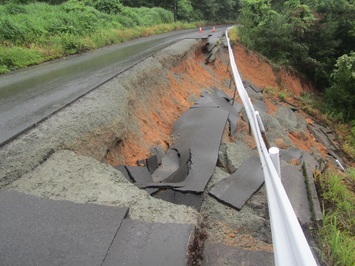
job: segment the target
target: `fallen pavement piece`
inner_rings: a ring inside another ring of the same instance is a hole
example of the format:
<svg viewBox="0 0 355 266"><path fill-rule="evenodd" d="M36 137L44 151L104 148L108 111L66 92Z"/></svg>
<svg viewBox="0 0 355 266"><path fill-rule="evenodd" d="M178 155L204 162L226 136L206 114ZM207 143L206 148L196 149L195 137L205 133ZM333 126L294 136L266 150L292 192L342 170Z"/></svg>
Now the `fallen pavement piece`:
<svg viewBox="0 0 355 266"><path fill-rule="evenodd" d="M115 166L114 168L122 173L123 175L126 179L128 181L132 183L133 183L137 182L132 178L127 169L124 165L117 165L119 166Z"/></svg>
<svg viewBox="0 0 355 266"><path fill-rule="evenodd" d="M305 178L302 173L301 166L287 165L281 165L281 180L290 201L293 208L298 219L302 225L306 225L311 224L311 220L312 214L310 210L310 203L309 205L307 190L305 182Z"/></svg>
<svg viewBox="0 0 355 266"><path fill-rule="evenodd" d="M320 205L316 188L314 181L313 175L313 171L317 169L318 167L318 163L312 156L305 152L303 152L302 156L300 159L302 163L302 167L303 173L306 179L306 183L308 192L309 197L310 195L309 201L311 208L312 215L312 219L317 222L322 220L322 211Z"/></svg>
<svg viewBox="0 0 355 266"><path fill-rule="evenodd" d="M102 265L104 266L111 265L119 266L122 265L162 265L180 266L187 265L188 257L188 247L193 236L194 230L194 226L190 224L172 224L150 223L132 220L124 220L114 240Z"/></svg>
<svg viewBox="0 0 355 266"><path fill-rule="evenodd" d="M269 111L266 105L263 101L255 100L254 99L253 103L255 110L260 112L261 111L266 113L270 112Z"/></svg>
<svg viewBox="0 0 355 266"><path fill-rule="evenodd" d="M125 166L125 167L127 170L132 179L137 183L148 183L153 182L153 180L151 174L147 168L148 167L142 166L144 167L138 166Z"/></svg>
<svg viewBox="0 0 355 266"><path fill-rule="evenodd" d="M255 157L248 157L237 170L236 172L229 177L221 181L211 188L209 194L226 204L233 208L240 210L246 201L260 188L264 181L264 177L259 158Z"/></svg>
<svg viewBox="0 0 355 266"><path fill-rule="evenodd" d="M203 263L203 265L207 266L224 265L236 265L251 266L260 265L269 266L274 265L274 254L270 252L264 251L259 251L247 250L219 243L206 243L204 252L205 256Z"/></svg>
<svg viewBox="0 0 355 266"><path fill-rule="evenodd" d="M337 160L341 163L335 162L336 165L339 165L340 168L343 168L344 160L341 156L341 152L334 141L335 137L332 130L321 125L316 123L312 123L314 124L307 124L307 127L317 140L319 142L324 144L327 149L328 153L335 159L333 160Z"/></svg>
<svg viewBox="0 0 355 266"><path fill-rule="evenodd" d="M129 179L127 179L133 183L137 183L154 182L150 173L146 166L141 167L139 166L119 166L114 168L118 169L117 170L121 171L126 178L129 177ZM149 187L143 189L148 192L149 194L153 194L159 190L155 188L147 188ZM147 160L147 167L148 165L148 158Z"/></svg>
<svg viewBox="0 0 355 266"><path fill-rule="evenodd" d="M152 177L155 182L159 182L167 178L175 172L179 167L179 163L180 161L178 152L176 149L172 149L170 148L167 153L162 159L161 165L153 172Z"/></svg>
<svg viewBox="0 0 355 266"><path fill-rule="evenodd" d="M164 189L159 191L153 195L156 198L164 200L173 203L177 204L181 204L195 208L198 211L200 211L203 200L203 193L182 192L173 190L174 189Z"/></svg>
<svg viewBox="0 0 355 266"><path fill-rule="evenodd" d="M250 98L254 100L258 100L262 101L263 99L262 90L260 90L257 86L246 80L243 80L243 83L244 87Z"/></svg>
<svg viewBox="0 0 355 266"><path fill-rule="evenodd" d="M150 173L151 174L158 168L159 164L158 159L158 157L155 153L154 155L146 159L146 166L148 170Z"/></svg>
<svg viewBox="0 0 355 266"><path fill-rule="evenodd" d="M229 113L219 108L193 108L186 111L178 120L175 124L173 130L173 138L175 142L171 147L167 154L172 150L178 151L180 164L176 170L169 176L159 183L138 184L141 187L162 187L166 188L170 186L176 190L187 192L202 193L213 174L217 161L219 148L223 135L227 119ZM155 176L160 171L160 167L152 174ZM159 177L154 177L156 179L162 179ZM170 172L168 167L164 167ZM174 164L174 159L171 163ZM177 185L171 185L175 183Z"/></svg>
<svg viewBox="0 0 355 266"><path fill-rule="evenodd" d="M187 178L182 182L184 186L176 190L182 191L189 191L199 193L203 192L214 171L217 161L219 148L229 113L219 108L194 108L186 111L178 120L175 124L173 130L173 137L176 138L176 142L171 146L185 155L190 150L191 156L190 168Z"/></svg>
<svg viewBox="0 0 355 266"><path fill-rule="evenodd" d="M227 95L222 91L217 89L217 92L210 94L206 92L202 93L200 98L196 101L194 106L190 107L193 108L199 108L203 107L207 108L220 108L224 110L229 112L228 120L229 122L230 128L229 133L230 135L234 133L235 132L237 128L236 126L239 119L239 113L241 110L243 106L240 104L235 102L233 105L229 102L233 99Z"/></svg>
<svg viewBox="0 0 355 266"><path fill-rule="evenodd" d="M0 246L0 260L2 265L101 265L110 246L122 221L128 212L128 208L120 208L96 205L94 204L82 204L65 201L58 201L41 198L12 191L0 191L0 233L1 237Z"/></svg>
<svg viewBox="0 0 355 266"><path fill-rule="evenodd" d="M293 148L285 149L280 149L280 159L286 162L290 163L292 159L299 161L302 155L302 151L300 149L292 147Z"/></svg>
<svg viewBox="0 0 355 266"><path fill-rule="evenodd" d="M248 89L246 88L251 88L254 92L259 93L260 93L263 91L255 85L249 81L247 80L243 80L242 82L245 88Z"/></svg>

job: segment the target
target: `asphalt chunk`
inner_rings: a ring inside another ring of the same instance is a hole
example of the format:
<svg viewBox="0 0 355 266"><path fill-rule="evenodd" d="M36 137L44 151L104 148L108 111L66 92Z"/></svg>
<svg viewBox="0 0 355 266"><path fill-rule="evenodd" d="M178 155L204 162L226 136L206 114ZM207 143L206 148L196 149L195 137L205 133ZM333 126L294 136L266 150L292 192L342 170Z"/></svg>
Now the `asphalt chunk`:
<svg viewBox="0 0 355 266"><path fill-rule="evenodd" d="M254 157L250 157L245 160L235 173L234 173L229 177L221 181L211 188L209 193L218 200L222 202L235 209L240 210L246 201L260 188L264 181L263 173L260 162L259 158Z"/></svg>
<svg viewBox="0 0 355 266"><path fill-rule="evenodd" d="M188 260L188 247L194 231L194 226L190 224L172 224L150 223L132 220L124 220L117 234L102 265L104 266L111 265L162 265L181 266L185 265Z"/></svg>
<svg viewBox="0 0 355 266"><path fill-rule="evenodd" d="M138 166L125 166L130 176L134 179L135 183L148 183L153 182L153 180L151 174L147 168L148 167L142 166L144 167Z"/></svg>
<svg viewBox="0 0 355 266"><path fill-rule="evenodd" d="M229 113L219 108L198 108L194 109L190 109L183 114L174 125L173 132L173 136L176 136L176 142L171 146L185 155L189 150L191 153L191 157L189 174L183 182L184 186L176 190L182 191L189 191L199 193L203 192L214 171L218 157L219 148Z"/></svg>
<svg viewBox="0 0 355 266"><path fill-rule="evenodd" d="M159 165L158 158L158 157L155 153L154 155L146 159L146 164L147 168L151 175L158 167Z"/></svg>
<svg viewBox="0 0 355 266"><path fill-rule="evenodd" d="M161 190L153 195L155 196L153 197L160 199L173 203L177 204L181 204L192 207L199 211L200 211L202 205L203 199L203 193L198 193L184 192L176 191L172 189L164 189L166 190Z"/></svg>
<svg viewBox="0 0 355 266"><path fill-rule="evenodd" d="M302 225L306 225L311 224L312 213L311 212L310 207L305 180L300 166L288 165L282 165L281 168L281 180L290 201L293 208L298 219Z"/></svg>
<svg viewBox="0 0 355 266"><path fill-rule="evenodd" d="M1 237L0 246L0 260L2 265L101 265L121 223L127 214L129 208L120 208L90 204L82 204L65 201L58 201L41 198L12 191L0 191L0 233Z"/></svg>
<svg viewBox="0 0 355 266"><path fill-rule="evenodd" d="M274 254L270 252L264 251L255 251L238 248L219 243L206 243L205 246L205 252L204 250L205 257L203 265L207 266L222 265L241 265L245 266L262 265L274 265Z"/></svg>
<svg viewBox="0 0 355 266"><path fill-rule="evenodd" d="M179 155L178 151L176 149L172 149L170 148L167 152L167 154L162 158L161 165L153 172L152 177L155 182L159 182L167 178L173 174L176 170L178 170L180 162Z"/></svg>
<svg viewBox="0 0 355 266"><path fill-rule="evenodd" d="M283 149L280 150L280 159L289 163L294 159L298 161L299 161L302 156L302 151L300 149L293 147L290 148L285 150Z"/></svg>

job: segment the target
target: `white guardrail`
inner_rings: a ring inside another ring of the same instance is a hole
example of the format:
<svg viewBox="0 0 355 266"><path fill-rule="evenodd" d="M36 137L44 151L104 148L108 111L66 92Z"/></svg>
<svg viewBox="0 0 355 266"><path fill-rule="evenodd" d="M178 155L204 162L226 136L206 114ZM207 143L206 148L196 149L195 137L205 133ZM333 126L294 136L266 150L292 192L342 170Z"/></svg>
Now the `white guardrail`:
<svg viewBox="0 0 355 266"><path fill-rule="evenodd" d="M261 162L265 180L270 218L274 251L275 265L285 266L298 265L300 266L317 265L317 264L299 223L283 186L280 178L271 159L261 134L260 127L258 122L256 113L249 97L243 85L242 81L238 72L230 42L228 35L228 28L225 35L227 40L231 67L234 80L238 93L242 101L256 142L259 155Z"/></svg>

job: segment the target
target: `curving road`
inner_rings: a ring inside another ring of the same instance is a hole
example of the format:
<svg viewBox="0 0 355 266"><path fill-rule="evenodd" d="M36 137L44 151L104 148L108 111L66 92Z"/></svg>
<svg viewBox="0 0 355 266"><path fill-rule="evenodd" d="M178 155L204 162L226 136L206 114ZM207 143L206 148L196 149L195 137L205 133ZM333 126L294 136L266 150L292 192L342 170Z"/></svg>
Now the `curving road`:
<svg viewBox="0 0 355 266"><path fill-rule="evenodd" d="M188 38L205 38L209 35L214 34L211 38L221 36L227 27L217 27L216 32L213 34L211 28L204 29L203 33L199 33L196 29L171 32L130 41L122 44L114 45L100 49L87 53L53 61L4 75L0 75L0 147L16 137L62 108L84 95L106 81L160 50L180 40Z"/></svg>

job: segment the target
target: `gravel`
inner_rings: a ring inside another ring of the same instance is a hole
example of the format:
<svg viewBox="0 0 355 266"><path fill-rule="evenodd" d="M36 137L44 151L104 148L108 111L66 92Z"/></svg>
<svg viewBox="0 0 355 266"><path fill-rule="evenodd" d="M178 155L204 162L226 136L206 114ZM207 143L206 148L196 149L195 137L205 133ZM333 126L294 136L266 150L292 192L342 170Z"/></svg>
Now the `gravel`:
<svg viewBox="0 0 355 266"><path fill-rule="evenodd" d="M129 207L129 218L136 220L140 220L148 222L171 223L184 223L195 224L198 218L198 214L193 208L182 205L177 205L151 197L148 193L127 181L125 177L118 171L111 166L100 162L92 158L81 155L76 155L73 151L64 151L55 152L46 162L42 164L33 171L25 175L8 186L7 189L14 190L41 197L57 200L67 200L80 203L93 203L97 204L121 207Z"/></svg>

